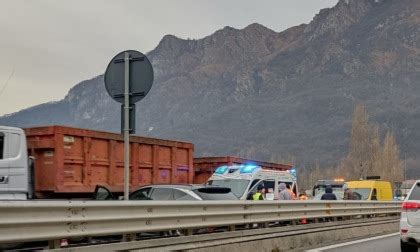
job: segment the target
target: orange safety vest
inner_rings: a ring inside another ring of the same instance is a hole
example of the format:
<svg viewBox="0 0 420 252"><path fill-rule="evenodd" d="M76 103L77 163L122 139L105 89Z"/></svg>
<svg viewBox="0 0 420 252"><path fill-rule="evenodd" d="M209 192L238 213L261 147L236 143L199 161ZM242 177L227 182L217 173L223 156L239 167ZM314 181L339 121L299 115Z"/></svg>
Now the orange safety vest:
<svg viewBox="0 0 420 252"><path fill-rule="evenodd" d="M296 195L292 190L288 189L287 189L291 196L294 201L296 199Z"/></svg>

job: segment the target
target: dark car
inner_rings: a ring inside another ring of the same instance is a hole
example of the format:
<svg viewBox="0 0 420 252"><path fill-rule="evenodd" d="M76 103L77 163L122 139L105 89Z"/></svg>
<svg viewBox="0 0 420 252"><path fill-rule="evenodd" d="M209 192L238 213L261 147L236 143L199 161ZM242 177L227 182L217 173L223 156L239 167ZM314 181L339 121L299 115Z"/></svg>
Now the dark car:
<svg viewBox="0 0 420 252"><path fill-rule="evenodd" d="M230 188L204 185L176 185L159 184L155 185L150 185L141 187L135 191L131 192L129 195L129 200L188 200L186 201L195 200L238 200L238 198L232 193ZM97 186L93 198L96 200L110 200L117 199L105 186Z"/></svg>

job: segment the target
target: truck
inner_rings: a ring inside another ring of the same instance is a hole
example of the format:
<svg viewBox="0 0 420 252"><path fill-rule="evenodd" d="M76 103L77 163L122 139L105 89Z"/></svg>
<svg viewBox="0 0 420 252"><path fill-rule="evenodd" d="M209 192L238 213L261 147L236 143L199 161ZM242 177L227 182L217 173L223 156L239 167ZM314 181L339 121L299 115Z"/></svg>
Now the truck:
<svg viewBox="0 0 420 252"><path fill-rule="evenodd" d="M123 139L120 134L61 126L50 126L22 129L14 127L0 126L0 200L56 199L91 198L97 185L104 185L116 195L123 193L123 171L124 170ZM182 184L193 183L194 174L193 165L193 153L194 147L192 143L131 136L130 141L130 185L132 190L143 185L160 183L164 184L177 183Z"/></svg>

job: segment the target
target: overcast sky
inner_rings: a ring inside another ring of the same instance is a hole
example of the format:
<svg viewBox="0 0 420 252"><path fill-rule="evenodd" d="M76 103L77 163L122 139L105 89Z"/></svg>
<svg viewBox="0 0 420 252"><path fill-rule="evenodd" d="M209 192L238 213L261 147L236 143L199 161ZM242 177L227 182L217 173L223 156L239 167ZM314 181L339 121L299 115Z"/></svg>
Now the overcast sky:
<svg viewBox="0 0 420 252"><path fill-rule="evenodd" d="M202 38L225 26L241 28L255 22L262 24L276 31L280 31L302 23L308 23L320 9L333 6L337 0L174 0L133 1L81 0L69 0L65 1L49 0L26 1L22 0L0 0L1 5L0 12L0 115L14 112L41 103L62 99L70 88L81 81L103 73L110 59L119 52L128 49L134 49L145 53L153 49L164 35L171 34L183 38Z"/></svg>

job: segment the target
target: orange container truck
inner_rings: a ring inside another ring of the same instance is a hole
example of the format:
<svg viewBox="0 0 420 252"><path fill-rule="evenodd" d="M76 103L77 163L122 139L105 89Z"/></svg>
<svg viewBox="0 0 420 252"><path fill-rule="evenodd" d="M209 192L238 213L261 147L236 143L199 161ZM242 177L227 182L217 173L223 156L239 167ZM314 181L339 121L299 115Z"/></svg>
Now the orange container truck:
<svg viewBox="0 0 420 252"><path fill-rule="evenodd" d="M0 126L0 199L51 198L66 198L91 197L96 185L103 185L118 194L123 192L124 149L123 139L120 134L60 126L55 126L28 128L23 130L18 128ZM142 185L161 183L167 184L176 183L192 183L194 174L193 165L193 144L189 143L134 136L130 136L130 189L133 190ZM28 159L31 155L34 158L32 164L28 164Z"/></svg>

